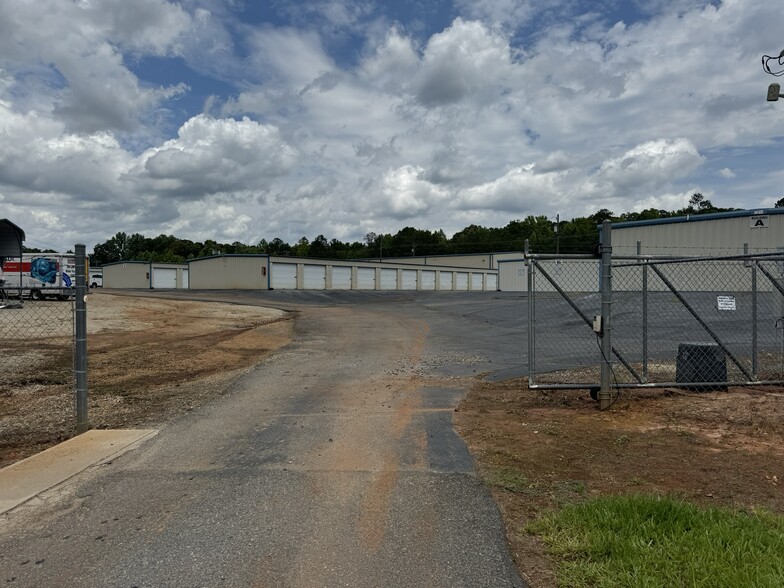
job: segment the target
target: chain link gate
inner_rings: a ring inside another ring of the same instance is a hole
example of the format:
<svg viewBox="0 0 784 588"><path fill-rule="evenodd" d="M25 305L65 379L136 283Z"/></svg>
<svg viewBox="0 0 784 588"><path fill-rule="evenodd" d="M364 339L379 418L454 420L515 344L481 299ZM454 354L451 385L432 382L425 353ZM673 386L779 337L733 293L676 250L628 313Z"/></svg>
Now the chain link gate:
<svg viewBox="0 0 784 588"><path fill-rule="evenodd" d="M602 267L598 258L591 256L528 255L528 360L530 388L588 388L595 396L601 385L601 363L610 369L612 388L684 387L699 390L726 390L728 386L784 384L784 254L776 254L689 258L669 258L637 255L611 258L610 312L609 333L593 319L602 315ZM605 334L609 336L609 351L603 353L601 347Z"/></svg>

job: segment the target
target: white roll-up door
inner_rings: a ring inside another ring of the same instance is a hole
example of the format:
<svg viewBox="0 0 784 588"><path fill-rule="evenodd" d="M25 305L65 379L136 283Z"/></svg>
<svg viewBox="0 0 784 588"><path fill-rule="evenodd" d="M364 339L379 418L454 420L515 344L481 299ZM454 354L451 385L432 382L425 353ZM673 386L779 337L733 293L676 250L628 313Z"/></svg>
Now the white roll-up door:
<svg viewBox="0 0 784 588"><path fill-rule="evenodd" d="M366 290L371 290L375 289L375 268L365 268L361 267L357 269L357 289Z"/></svg>
<svg viewBox="0 0 784 588"><path fill-rule="evenodd" d="M446 291L452 290L453 286L453 276L452 272L439 272L439 279L440 281L439 286L440 290L448 290Z"/></svg>
<svg viewBox="0 0 784 588"><path fill-rule="evenodd" d="M487 284L486 289L489 291L495 291L498 289L497 286L497 275L495 274L487 274Z"/></svg>
<svg viewBox="0 0 784 588"><path fill-rule="evenodd" d="M386 269L382 268L380 271L380 289L385 290L397 290L397 269Z"/></svg>
<svg viewBox="0 0 784 588"><path fill-rule="evenodd" d="M483 289L482 284L483 280L482 279L482 274L472 273L471 276L471 289L475 291L480 291Z"/></svg>
<svg viewBox="0 0 784 588"><path fill-rule="evenodd" d="M277 263L271 263L271 280L273 289L296 289L297 281L297 264Z"/></svg>
<svg viewBox="0 0 784 588"><path fill-rule="evenodd" d="M167 288L172 289L176 288L176 282L177 270L168 268L157 268L153 267L152 287L158 289L163 289Z"/></svg>
<svg viewBox="0 0 784 588"><path fill-rule="evenodd" d="M339 290L347 290L351 289L351 267L337 266L332 266L332 289Z"/></svg>
<svg viewBox="0 0 784 588"><path fill-rule="evenodd" d="M468 273L464 272L456 272L456 281L455 290L468 290Z"/></svg>
<svg viewBox="0 0 784 588"><path fill-rule="evenodd" d="M420 290L435 290L436 280L436 271L421 271L421 281Z"/></svg>
<svg viewBox="0 0 784 588"><path fill-rule="evenodd" d="M402 270L402 283L401 290L417 290L417 270Z"/></svg>
<svg viewBox="0 0 784 588"><path fill-rule="evenodd" d="M189 271L190 270L186 269L182 271L182 288L184 289L188 289L189 287Z"/></svg>
<svg viewBox="0 0 784 588"><path fill-rule="evenodd" d="M326 267L323 265L318 265L309 264L304 265L303 278L303 285L304 289L312 289L323 290L326 286Z"/></svg>

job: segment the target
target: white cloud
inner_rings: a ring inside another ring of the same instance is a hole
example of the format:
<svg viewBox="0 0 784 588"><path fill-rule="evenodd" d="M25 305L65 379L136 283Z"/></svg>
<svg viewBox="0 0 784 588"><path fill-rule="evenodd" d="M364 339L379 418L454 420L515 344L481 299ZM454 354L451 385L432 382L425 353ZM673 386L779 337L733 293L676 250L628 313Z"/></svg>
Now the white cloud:
<svg viewBox="0 0 784 588"><path fill-rule="evenodd" d="M435 205L445 202L449 196L449 192L443 188L433 184L424 179L424 168L407 165L386 173L382 180L382 200L380 204L393 216L400 219L406 219L415 217L424 213Z"/></svg>
<svg viewBox="0 0 784 588"><path fill-rule="evenodd" d="M456 4L467 18L480 20L487 23L504 25L512 28L521 26L530 22L534 16L545 8L550 9L557 9L561 3L551 0L546 3L537 3L530 0L456 0Z"/></svg>
<svg viewBox="0 0 784 588"><path fill-rule="evenodd" d="M479 22L467 22L458 18L447 30L431 37L424 52L421 66L414 83L417 100L426 107L432 107L457 103L471 98L486 102L498 98L511 70L510 48L507 41L501 37L491 33Z"/></svg>
<svg viewBox="0 0 784 588"><path fill-rule="evenodd" d="M265 74L274 80L286 83L289 89L296 91L301 89L324 74L333 71L335 67L322 48L319 36L313 32L304 32L289 28L263 27L250 35L248 39L253 51L249 64L258 73ZM264 79L264 75L259 76Z"/></svg>
<svg viewBox="0 0 784 588"><path fill-rule="evenodd" d="M781 182L772 166L752 173L750 165L728 161L729 153L752 155L784 131L779 105L764 103L766 79L759 66L760 54L774 52L783 17L775 1L725 0L719 4L646 0L647 21L604 23L596 5L561 2L544 5L522 0L455 2L459 19L430 37L417 37L418 23L395 23L365 0L276 5L277 13L294 19L283 25L242 23L239 7L216 2L176 3L161 0L23 3L0 1L0 200L7 209L51 236L55 225L96 227L96 239L103 240L116 231L175 232L183 237L251 240L278 235L288 240L324 233L328 238L359 239L366 231L397 231L401 222L451 232L469 224L502 224L526 214L588 214L603 206L619 212L649 207L680 208L695 190L722 206L759 206ZM177 80L155 85L137 79L135 66L147 56L180 56L202 75L218 77L224 85L196 101L214 116L188 111L178 98L191 91ZM178 135L157 120L166 118L166 109L178 110ZM696 174L704 167L719 172Z"/></svg>
<svg viewBox="0 0 784 588"><path fill-rule="evenodd" d="M246 117L239 121L231 119L215 119L203 114L186 121L179 131L178 138L165 142L162 146L148 150L139 159L138 177L159 193L194 200L205 195L237 191L266 192L276 177L285 175L296 162L296 152L281 139L277 129L272 126L260 124Z"/></svg>
<svg viewBox="0 0 784 588"><path fill-rule="evenodd" d="M606 194L622 196L633 196L633 191L644 192L658 189L675 179L686 176L700 166L704 159L689 140L682 138L671 140L656 140L636 146L620 156L605 161L593 177L599 192Z"/></svg>
<svg viewBox="0 0 784 588"><path fill-rule="evenodd" d="M9 188L5 196L12 202L22 203L29 200L29 193L66 195L69 200L101 201L116 193L116 177L127 168L131 158L112 135L107 133L79 134L68 133L62 124L50 118L33 113L23 114L12 111L7 105L0 104L0 185Z"/></svg>
<svg viewBox="0 0 784 588"><path fill-rule="evenodd" d="M397 28L393 27L387 33L383 43L378 46L370 57L366 58L360 65L359 76L368 83L389 93L401 94L406 91L419 67L419 58L411 39L403 36Z"/></svg>
<svg viewBox="0 0 784 588"><path fill-rule="evenodd" d="M141 118L148 114L163 100L185 89L183 85L173 84L171 88L146 88L125 65L122 47L139 54L165 55L177 53L177 41L189 30L189 17L179 6L159 0L144 0L143 6L115 0L99 3L47 0L31 3L0 0L0 66L20 75L16 78L14 92L18 95L28 95L35 106L50 110L72 130L86 133L103 130L138 131ZM30 76L31 71L39 75Z"/></svg>
<svg viewBox="0 0 784 588"><path fill-rule="evenodd" d="M668 189L674 180L687 175L701 164L702 158L691 143L683 139L648 142L637 146L620 155L607 159L594 171L545 165L541 171L535 163L514 168L500 178L465 190L459 196L460 207L471 210L482 209L504 210L511 214L524 214L528 212L545 213L554 209L580 211L571 213L576 215L620 203L627 207L635 207L639 201L652 198Z"/></svg>
<svg viewBox="0 0 784 588"><path fill-rule="evenodd" d="M238 241L246 241L254 219L240 210L235 205L213 198L209 198L200 201L178 204L176 219L166 225L164 232L174 234L199 234L220 235L222 240L231 242Z"/></svg>

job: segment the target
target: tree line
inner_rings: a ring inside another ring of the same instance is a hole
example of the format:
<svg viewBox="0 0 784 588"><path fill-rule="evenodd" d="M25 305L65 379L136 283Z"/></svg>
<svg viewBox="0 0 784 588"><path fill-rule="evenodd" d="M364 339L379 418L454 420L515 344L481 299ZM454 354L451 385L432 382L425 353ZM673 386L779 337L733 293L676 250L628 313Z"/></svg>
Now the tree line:
<svg viewBox="0 0 784 588"><path fill-rule="evenodd" d="M153 238L119 232L105 242L95 246L90 262L93 266L122 261L145 261L165 263L183 263L187 260L219 254L263 254L334 259L377 258L434 255L522 251L527 239L532 253L591 253L598 241L597 225L606 220L617 222L644 220L736 210L716 207L700 193L695 193L691 198L688 206L679 210L669 211L651 208L638 212L628 212L617 215L607 209L601 209L589 216L556 222L545 216L528 216L524 219L511 221L504 227L485 227L472 224L448 238L442 229L434 231L406 227L393 234L367 233L361 241L345 242L320 235L311 240L304 236L295 243L290 244L277 237L250 245L239 242L221 243L211 240L197 242L162 234Z"/></svg>

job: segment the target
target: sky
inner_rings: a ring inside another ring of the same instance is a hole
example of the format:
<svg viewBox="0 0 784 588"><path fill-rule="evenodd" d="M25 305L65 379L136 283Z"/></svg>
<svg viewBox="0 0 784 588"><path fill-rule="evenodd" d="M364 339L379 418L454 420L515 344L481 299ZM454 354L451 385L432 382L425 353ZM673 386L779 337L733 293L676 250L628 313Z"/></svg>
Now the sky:
<svg viewBox="0 0 784 588"><path fill-rule="evenodd" d="M778 55L784 47L784 14L779 0L396 0L268 0L0 0L0 214L26 231L26 246L66 250L81 242L90 249L119 232L252 244L278 237L292 244L304 236L355 241L370 233L394 233L407 226L453 233L471 224L497 227L533 214L573 219L606 208L618 213L654 207L671 210L685 206L693 192L700 192L717 207L771 208L784 192L784 175L780 163L784 139L784 101L766 102L767 85L778 80L762 71L761 55Z"/></svg>

